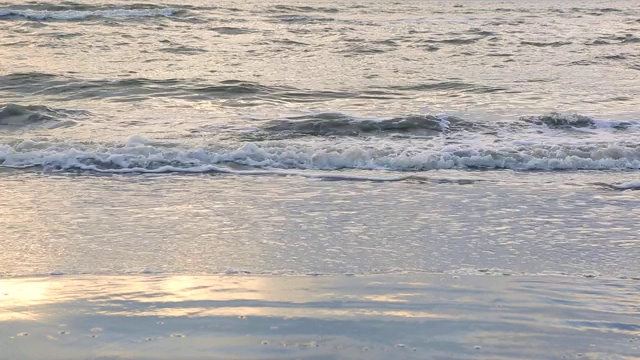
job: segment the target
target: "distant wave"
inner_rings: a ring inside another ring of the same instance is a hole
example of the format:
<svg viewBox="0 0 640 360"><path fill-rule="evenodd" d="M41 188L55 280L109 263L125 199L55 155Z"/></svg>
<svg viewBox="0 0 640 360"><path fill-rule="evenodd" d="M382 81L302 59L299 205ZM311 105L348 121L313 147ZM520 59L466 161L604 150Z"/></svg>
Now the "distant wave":
<svg viewBox="0 0 640 360"><path fill-rule="evenodd" d="M163 8L159 9L122 9L100 10L42 10L20 9L0 9L0 18L9 18L11 17L24 18L32 20L80 20L97 17L104 18L132 18L141 17L170 16L174 14L179 10L171 8Z"/></svg>
<svg viewBox="0 0 640 360"><path fill-rule="evenodd" d="M75 121L68 119L70 117L83 117L89 114L85 111L79 110L55 109L39 105L21 105L9 103L5 105L0 105L0 132L4 130L16 130L31 127L44 127L48 128L61 127L66 127L75 125Z"/></svg>
<svg viewBox="0 0 640 360"><path fill-rule="evenodd" d="M270 12L312 12L331 13L335 13L339 12L339 9L332 7L323 7L301 6L277 5L276 5L267 10Z"/></svg>
<svg viewBox="0 0 640 360"><path fill-rule="evenodd" d="M300 103L329 101L336 99L390 99L405 98L417 92L437 92L483 94L507 91L509 89L454 81L434 82L400 86L394 86L345 91L341 90L325 90L298 88L285 85L264 84L236 79L231 79L214 82L205 81L198 79L160 79L138 78L114 79L87 79L34 72L32 73L12 73L0 76L0 95L15 96L15 94L24 94L30 96L48 96L56 100L71 100L101 98L126 98L133 95L137 100L156 97L172 97L184 99L203 100L220 98L225 99L243 99ZM205 50L194 48L175 47L177 48L164 48L160 51L179 53L199 53Z"/></svg>
<svg viewBox="0 0 640 360"><path fill-rule="evenodd" d="M629 182L612 184L599 182L600 183L593 183L593 185L601 186L609 189L621 191L632 190L640 190L640 180L638 181L631 181Z"/></svg>
<svg viewBox="0 0 640 360"><path fill-rule="evenodd" d="M527 41L521 41L520 44L538 47L558 47L572 44L571 42L565 41L547 42Z"/></svg>
<svg viewBox="0 0 640 360"><path fill-rule="evenodd" d="M416 115L386 119L360 119L340 113L322 113L295 117L271 121L262 129L269 131L297 135L328 136L332 135L347 136L387 132L404 132L418 134L438 133L456 127L464 126L464 120L455 117L426 115ZM468 123L466 127L471 127L472 123Z"/></svg>
<svg viewBox="0 0 640 360"><path fill-rule="evenodd" d="M297 24L309 24L326 23L335 21L335 19L326 17L319 16L315 16L292 14L288 14L284 15L275 15L270 17L270 22L276 23Z"/></svg>
<svg viewBox="0 0 640 360"><path fill-rule="evenodd" d="M191 100L222 99L273 99L290 102L309 102L324 101L339 98L346 98L359 97L358 93L302 89L286 86L263 85L255 82L231 79L214 83L208 82L179 79L157 79L135 78L111 80L107 79L80 79L43 73L14 73L0 76L0 94L4 92L11 95L22 94L45 96L50 96L57 100L72 100L98 98L127 98L132 95L136 98L171 97ZM370 97L367 92L363 92L363 97Z"/></svg>
<svg viewBox="0 0 640 360"><path fill-rule="evenodd" d="M634 127L640 127L640 121L615 121L597 120L591 117L573 113L566 114L554 112L538 116L525 116L520 118L522 121L538 125L543 125L550 128L583 128L604 129L609 128L621 130Z"/></svg>
<svg viewBox="0 0 640 360"><path fill-rule="evenodd" d="M553 130L574 129L603 129L623 130L640 128L640 121L619 121L597 120L588 116L572 113L552 113L536 116L524 116L517 121L508 123L502 122L497 123L466 120L456 116L440 115L409 115L383 119L370 119L354 117L343 113L321 113L290 117L269 121L261 127L256 136L265 136L265 132L276 134L275 138L284 138L300 136L350 136L397 135L434 136L453 132L488 133L500 130L509 130L513 132L524 131L531 128L539 127ZM272 135L265 138L274 138Z"/></svg>

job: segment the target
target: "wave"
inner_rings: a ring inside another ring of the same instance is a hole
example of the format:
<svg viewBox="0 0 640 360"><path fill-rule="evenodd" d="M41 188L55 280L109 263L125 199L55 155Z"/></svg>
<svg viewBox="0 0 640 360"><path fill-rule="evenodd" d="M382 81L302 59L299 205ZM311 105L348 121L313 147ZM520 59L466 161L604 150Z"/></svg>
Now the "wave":
<svg viewBox="0 0 640 360"><path fill-rule="evenodd" d="M640 190L640 181L633 181L624 183L617 184L613 184L612 186L620 190Z"/></svg>
<svg viewBox="0 0 640 360"><path fill-rule="evenodd" d="M452 38L440 40L431 39L433 40L427 40L428 42L433 43L439 43L457 45L466 45L473 44L479 41L484 39L484 35L479 37L475 37L469 38L464 37L458 38Z"/></svg>
<svg viewBox="0 0 640 360"><path fill-rule="evenodd" d="M101 79L84 79L41 73L15 73L0 76L0 94L4 93L8 97L18 94L29 96L49 96L56 100L101 99L111 98L115 99L172 97L188 100L231 99L259 100L266 101L273 100L291 102L320 102L340 98L356 98L360 95L356 93L333 91L321 91L309 89L299 89L288 86L279 86L265 85L254 82L231 79L213 83L195 80L134 78L113 80ZM366 91L362 93L363 98L369 96Z"/></svg>
<svg viewBox="0 0 640 360"><path fill-rule="evenodd" d="M543 125L550 128L562 129L563 128L576 128L611 129L622 130L630 128L640 127L640 121L631 120L629 121L619 121L597 120L588 116L572 113L565 114L556 112L550 113L538 116L525 116L520 118L521 121L537 125Z"/></svg>
<svg viewBox="0 0 640 360"><path fill-rule="evenodd" d="M392 86L391 89L406 91L458 91L466 93L481 93L479 94L508 91L508 89L500 87L494 87L454 81L446 81L444 82L438 82L401 86Z"/></svg>
<svg viewBox="0 0 640 360"><path fill-rule="evenodd" d="M285 142L254 143L248 142L225 147L197 148L170 147L134 135L123 144L98 147L80 144L53 144L36 141L27 141L12 145L0 145L0 167L21 169L37 167L47 171L70 171L79 170L110 173L150 173L183 172L195 173L218 172L258 175L265 170L271 172L279 170L385 170L405 172L416 172L440 169L507 169L523 171L534 170L640 170L640 143L634 142L623 143L550 145L543 143L481 144L476 145L454 144L448 143L410 146L392 141L382 141L308 142L300 144ZM246 169L239 172L238 167Z"/></svg>
<svg viewBox="0 0 640 360"><path fill-rule="evenodd" d="M640 43L640 37L630 34L625 34L621 35L610 35L602 36L596 39L590 40L585 43L585 45L620 45L629 44Z"/></svg>
<svg viewBox="0 0 640 360"><path fill-rule="evenodd" d="M256 30L251 29L247 28L233 27L223 26L218 26L220 27L216 27L210 28L210 30L218 33L224 35L239 35L252 33L256 31Z"/></svg>
<svg viewBox="0 0 640 360"><path fill-rule="evenodd" d="M613 184L599 182L597 183L593 183L593 185L601 186L609 189L621 191L634 190L640 190L640 181L631 181L629 182Z"/></svg>
<svg viewBox="0 0 640 360"><path fill-rule="evenodd" d="M539 125L546 125L546 126L559 128L566 127L591 127L595 125L595 121L590 117L577 114L569 114L551 113L546 115L521 117L523 121Z"/></svg>
<svg viewBox="0 0 640 360"><path fill-rule="evenodd" d="M87 112L80 110L55 109L39 105L21 105L9 103L5 105L0 106L0 131L5 130L15 130L30 127L45 127L49 128L60 127L66 127L76 125L75 121L66 119L69 117L83 117L87 115Z"/></svg>
<svg viewBox="0 0 640 360"><path fill-rule="evenodd" d="M0 9L0 18L24 18L30 20L81 20L91 18L128 18L151 17L162 16L167 17L176 14L179 10L171 8L162 8L158 9L121 9L99 10L43 10L21 9Z"/></svg>
<svg viewBox="0 0 640 360"><path fill-rule="evenodd" d="M311 24L326 23L335 21L335 19L326 17L318 16L301 15L291 14L285 15L275 15L270 17L269 21L273 23L299 24Z"/></svg>
<svg viewBox="0 0 640 360"><path fill-rule="evenodd" d="M246 132L245 137L272 138L281 139L302 136L328 137L343 136L357 137L362 136L385 135L401 136L405 135L418 137L431 136L461 132L489 134L501 131L510 131L514 133L526 131L533 125L534 130L542 127L553 130L574 129L588 129L601 130L612 129L618 131L640 128L640 121L621 121L597 120L588 116L572 113L563 114L555 112L537 116L525 116L520 118L518 122L506 122L472 121L449 115L412 115L382 119L372 119L360 118L337 112L333 113L329 112L290 117L270 121L260 127L258 132ZM275 137L268 136L275 133Z"/></svg>
<svg viewBox="0 0 640 360"><path fill-rule="evenodd" d="M550 42L546 42L526 41L521 41L520 44L538 47L558 47L572 44L572 42L562 41Z"/></svg>
<svg viewBox="0 0 640 360"><path fill-rule="evenodd" d="M29 96L49 96L57 100L71 100L101 98L127 98L134 95L136 98L167 97L196 100L201 100L221 98L228 99L241 99L293 102L321 102L336 99L391 99L415 95L416 92L451 92L478 94L513 91L505 88L453 81L436 82L374 88L349 91L337 91L297 88L292 86L265 84L237 79L224 80L214 83L198 79L179 79L175 78L163 79L138 78L116 79L88 79L34 72L32 73L12 73L0 76L0 94L9 97L19 94ZM184 53L202 52L203 50L195 48L174 47L161 49L161 51Z"/></svg>
<svg viewBox="0 0 640 360"><path fill-rule="evenodd" d="M339 12L339 9L332 7L324 7L302 6L279 5L275 5L267 11L272 12L312 12L331 13L335 13Z"/></svg>
<svg viewBox="0 0 640 360"><path fill-rule="evenodd" d="M436 134L449 130L465 128L471 128L474 124L453 116L416 115L386 119L360 119L340 113L321 113L317 114L294 117L271 121L262 129L268 131L282 133L286 135L339 136L354 136L388 132L399 133L410 133L420 135Z"/></svg>

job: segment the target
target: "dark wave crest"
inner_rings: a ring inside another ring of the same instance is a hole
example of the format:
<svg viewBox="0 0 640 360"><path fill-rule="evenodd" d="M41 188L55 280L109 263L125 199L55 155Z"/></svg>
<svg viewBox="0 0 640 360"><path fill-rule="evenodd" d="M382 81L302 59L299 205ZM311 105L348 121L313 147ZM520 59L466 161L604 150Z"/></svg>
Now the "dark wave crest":
<svg viewBox="0 0 640 360"><path fill-rule="evenodd" d="M29 96L46 96L55 100L102 99L111 99L115 101L126 101L131 98L138 100L169 97L191 100L234 99L292 102L305 102L324 101L339 98L347 98L358 97L358 93L334 91L323 91L307 89L299 89L288 86L275 86L265 85L254 82L231 79L214 83L198 80L133 78L113 80L93 79L84 79L40 73L16 73L0 76L0 94L4 93L8 96L14 97L18 94Z"/></svg>
<svg viewBox="0 0 640 360"><path fill-rule="evenodd" d="M180 10L169 8L121 8L117 9L107 8L99 8L95 9L84 7L63 8L57 7L52 8L41 9L23 8L0 8L0 19L5 18L20 18L30 20L38 20L77 21L94 18L136 18L155 17L159 16L168 17L178 13Z"/></svg>
<svg viewBox="0 0 640 360"><path fill-rule="evenodd" d="M214 83L200 79L163 79L133 78L112 80L108 79L86 79L34 72L32 73L14 73L0 76L0 94L12 98L19 96L46 96L53 100L108 99L115 101L143 100L151 98L163 98L170 97L188 100L237 99L258 101L303 103L308 102L321 102L336 99L354 98L369 99L391 99L410 96L416 92L450 92L479 94L512 91L506 88L482 85L457 81L437 81L426 83L349 91L306 89L283 85L269 85L235 79L224 80ZM197 49L173 49L177 51L200 51Z"/></svg>
<svg viewBox="0 0 640 360"><path fill-rule="evenodd" d="M595 125L594 119L590 117L577 114L564 115L559 113L552 113L538 116L530 116L522 117L521 120L529 123L557 128L578 127L591 127Z"/></svg>
<svg viewBox="0 0 640 360"><path fill-rule="evenodd" d="M55 109L40 105L20 105L11 103L0 106L0 131L5 130L16 130L31 127L46 127L50 128L57 127L66 127L75 125L75 121L68 119L75 117L75 118L87 116L87 112L79 110Z"/></svg>
<svg viewBox="0 0 640 360"><path fill-rule="evenodd" d="M284 133L288 135L333 136L351 136L368 135L384 133L409 133L417 135L432 135L447 131L471 128L473 124L456 117L446 116L439 117L431 115L414 115L380 120L362 119L355 118L341 113L321 113L271 121L262 129L272 132Z"/></svg>

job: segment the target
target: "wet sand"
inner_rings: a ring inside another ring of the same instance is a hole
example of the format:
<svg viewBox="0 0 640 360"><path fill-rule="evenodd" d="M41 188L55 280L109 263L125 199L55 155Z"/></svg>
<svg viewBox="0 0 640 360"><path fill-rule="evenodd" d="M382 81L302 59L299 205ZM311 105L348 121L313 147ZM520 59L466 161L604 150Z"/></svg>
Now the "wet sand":
<svg viewBox="0 0 640 360"><path fill-rule="evenodd" d="M176 276L165 275L107 276L88 275L4 278L0 280L0 359L386 359L603 359L634 359L640 352L640 281L631 279L610 279L546 276L456 276L440 274L387 274L363 276L260 276L238 275Z"/></svg>

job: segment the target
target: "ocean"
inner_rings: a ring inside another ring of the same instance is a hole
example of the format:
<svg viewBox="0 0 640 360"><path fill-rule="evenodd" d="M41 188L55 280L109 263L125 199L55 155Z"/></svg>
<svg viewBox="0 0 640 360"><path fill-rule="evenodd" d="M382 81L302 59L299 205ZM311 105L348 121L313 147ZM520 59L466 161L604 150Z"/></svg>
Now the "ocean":
<svg viewBox="0 0 640 360"><path fill-rule="evenodd" d="M0 359L609 359L640 359L640 137L640 4L636 1L433 0L167 1L0 1Z"/></svg>

